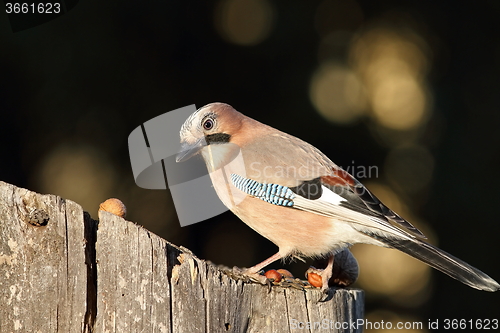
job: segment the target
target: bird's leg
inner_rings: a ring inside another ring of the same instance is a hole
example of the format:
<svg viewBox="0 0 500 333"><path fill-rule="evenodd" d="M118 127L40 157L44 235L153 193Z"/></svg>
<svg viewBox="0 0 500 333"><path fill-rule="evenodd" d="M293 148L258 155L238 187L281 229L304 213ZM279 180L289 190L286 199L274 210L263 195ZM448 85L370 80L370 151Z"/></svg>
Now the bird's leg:
<svg viewBox="0 0 500 333"><path fill-rule="evenodd" d="M243 270L236 267L233 268L233 272L246 276L255 281L265 285L269 284L269 280L263 275L259 275L259 271L270 264L282 258L283 257L279 252L258 264L251 267Z"/></svg>
<svg viewBox="0 0 500 333"><path fill-rule="evenodd" d="M258 264L246 270L249 273L254 273L258 272L265 267L274 262L282 258L282 256L279 252Z"/></svg>
<svg viewBox="0 0 500 333"><path fill-rule="evenodd" d="M318 274L322 279L322 283L321 290L325 293L329 288L329 281L332 276L333 272L334 259L334 255L332 253L329 258L327 267L324 269L318 269L312 266L306 271L306 279L308 276L308 274L313 273Z"/></svg>

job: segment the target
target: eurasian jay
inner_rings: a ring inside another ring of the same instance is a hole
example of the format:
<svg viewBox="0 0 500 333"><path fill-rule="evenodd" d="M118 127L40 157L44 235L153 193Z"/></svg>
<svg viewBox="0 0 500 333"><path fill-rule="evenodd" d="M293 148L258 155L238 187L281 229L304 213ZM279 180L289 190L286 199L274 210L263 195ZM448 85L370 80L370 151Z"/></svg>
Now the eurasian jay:
<svg viewBox="0 0 500 333"><path fill-rule="evenodd" d="M328 290L328 282L331 276L334 255L356 243L364 243L397 249L441 271L471 287L492 292L499 290L500 285L486 274L455 257L426 242L423 233L386 206L354 177L340 168L315 147L295 137L268 126L246 116L225 103L213 103L200 108L187 119L180 130L181 150L177 156L177 162L183 161L198 153L202 155L207 167L215 190L222 202L247 225L278 246L279 251L268 259L244 271L246 275L265 283L265 277L258 274L261 269L275 261L291 256L322 257L329 256L328 267L320 272L324 291Z"/></svg>

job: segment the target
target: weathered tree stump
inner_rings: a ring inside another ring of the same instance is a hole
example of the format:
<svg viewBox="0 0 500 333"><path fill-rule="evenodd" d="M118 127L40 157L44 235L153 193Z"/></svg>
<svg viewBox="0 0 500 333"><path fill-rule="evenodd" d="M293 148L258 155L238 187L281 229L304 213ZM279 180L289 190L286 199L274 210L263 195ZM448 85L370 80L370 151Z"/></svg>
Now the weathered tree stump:
<svg viewBox="0 0 500 333"><path fill-rule="evenodd" d="M94 220L76 203L51 195L41 195L0 181L0 332L196 332L362 332L362 325L356 325L363 317L363 291L351 289L336 289L331 300L318 303L323 294L317 289L299 290L274 286L269 294L266 286L234 280L214 266L194 256L189 250L175 246L140 226L106 212L101 212L99 221Z"/></svg>

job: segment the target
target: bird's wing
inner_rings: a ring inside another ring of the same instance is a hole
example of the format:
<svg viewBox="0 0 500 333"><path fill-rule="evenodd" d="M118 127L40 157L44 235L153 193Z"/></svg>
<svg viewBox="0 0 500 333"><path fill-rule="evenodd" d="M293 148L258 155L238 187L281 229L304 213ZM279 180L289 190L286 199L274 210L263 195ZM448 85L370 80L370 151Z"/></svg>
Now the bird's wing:
<svg viewBox="0 0 500 333"><path fill-rule="evenodd" d="M294 199L293 207L301 210L308 211L348 222L357 230L374 238L377 234L383 237L388 237L395 236L407 238L425 238L422 232L381 203L370 191L360 184L352 189L346 187L332 186L324 183L318 178L318 184L321 189L319 198L317 194L312 198L307 195L301 195L300 190L296 193L298 194ZM392 216L399 217L393 221ZM297 191L294 187L291 191Z"/></svg>
<svg viewBox="0 0 500 333"><path fill-rule="evenodd" d="M386 238L407 239L416 239L417 235L409 230L396 223L392 222L380 214L375 212L360 204L353 204L347 199L331 190L322 183L320 177L316 180L307 181L296 187L288 187L274 183L261 183L252 179L245 178L237 174L231 174L230 178L233 185L238 189L251 196L262 200L274 205L305 211L324 216L348 223L356 230L372 238L381 240Z"/></svg>
<svg viewBox="0 0 500 333"><path fill-rule="evenodd" d="M347 172L339 167L315 147L291 135L275 130L273 134L262 137L243 149L246 167L246 177L262 184L274 184L291 189L298 196L294 200L293 208L314 212L318 214L339 218L339 215L352 215L369 217L370 227L388 227L395 232L406 234L413 237L426 238L422 232L386 206L362 184Z"/></svg>
<svg viewBox="0 0 500 333"><path fill-rule="evenodd" d="M371 192L362 184L347 172L337 167L333 167L330 175L324 176L305 182L292 190L301 196L304 200L299 200L305 209L313 209L319 206L323 208L325 215L338 206L369 216L375 221L384 225L391 225L411 234L421 238L426 238L424 234L418 229L386 206ZM308 193L307 190L316 188L318 193ZM315 182L315 186L310 185Z"/></svg>

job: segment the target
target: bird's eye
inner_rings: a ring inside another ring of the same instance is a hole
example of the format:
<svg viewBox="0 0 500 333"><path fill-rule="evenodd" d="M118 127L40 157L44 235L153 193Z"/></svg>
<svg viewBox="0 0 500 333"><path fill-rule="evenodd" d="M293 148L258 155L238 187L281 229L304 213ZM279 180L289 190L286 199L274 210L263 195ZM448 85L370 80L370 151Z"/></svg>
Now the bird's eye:
<svg viewBox="0 0 500 333"><path fill-rule="evenodd" d="M214 120L210 118L207 118L203 123L203 128L208 131L209 130L211 130L214 126Z"/></svg>

